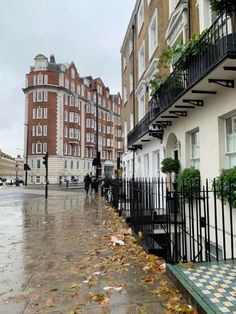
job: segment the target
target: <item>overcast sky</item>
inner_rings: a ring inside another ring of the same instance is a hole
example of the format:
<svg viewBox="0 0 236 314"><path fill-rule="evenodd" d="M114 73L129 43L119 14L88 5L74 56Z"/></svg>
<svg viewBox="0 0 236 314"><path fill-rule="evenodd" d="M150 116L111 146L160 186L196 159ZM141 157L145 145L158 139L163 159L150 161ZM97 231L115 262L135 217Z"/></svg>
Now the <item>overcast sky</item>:
<svg viewBox="0 0 236 314"><path fill-rule="evenodd" d="M135 0L19 0L0 0L0 104L0 149L4 152L14 156L23 154L24 138L24 95L22 89L25 83L25 74L29 72L30 66L34 64L34 58L39 52L49 58L51 54L55 55L57 63L68 63L74 61L80 76L90 75L94 77L101 77L105 85L110 87L110 93L116 93L121 90L120 50L131 15L135 4Z"/></svg>

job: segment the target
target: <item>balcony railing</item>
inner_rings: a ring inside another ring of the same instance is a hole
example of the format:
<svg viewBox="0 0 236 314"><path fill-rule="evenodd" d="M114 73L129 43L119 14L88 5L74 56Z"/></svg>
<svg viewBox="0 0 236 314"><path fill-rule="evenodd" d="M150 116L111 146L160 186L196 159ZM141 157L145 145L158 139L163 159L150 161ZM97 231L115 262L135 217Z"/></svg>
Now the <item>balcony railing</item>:
<svg viewBox="0 0 236 314"><path fill-rule="evenodd" d="M174 70L160 88L156 92L149 104L150 109L151 121L164 111L184 93L205 75L220 61L227 55L232 55L236 56L236 33L232 33L230 19L224 11L216 20L208 30L192 48L188 53L182 55L178 60L174 66Z"/></svg>
<svg viewBox="0 0 236 314"><path fill-rule="evenodd" d="M135 127L128 135L128 145L131 146L133 144L146 133L148 132L148 123L150 123L177 100L182 95L205 75L227 55L236 56L236 33L232 33L231 21L228 15L224 12L223 12L201 38L192 48L188 53L182 55L175 64L173 72L169 76L160 88L156 92L149 103L149 111L146 115Z"/></svg>
<svg viewBox="0 0 236 314"><path fill-rule="evenodd" d="M134 143L141 137L147 133L149 129L150 117L149 111L139 122L135 127L128 135L128 147L132 145Z"/></svg>

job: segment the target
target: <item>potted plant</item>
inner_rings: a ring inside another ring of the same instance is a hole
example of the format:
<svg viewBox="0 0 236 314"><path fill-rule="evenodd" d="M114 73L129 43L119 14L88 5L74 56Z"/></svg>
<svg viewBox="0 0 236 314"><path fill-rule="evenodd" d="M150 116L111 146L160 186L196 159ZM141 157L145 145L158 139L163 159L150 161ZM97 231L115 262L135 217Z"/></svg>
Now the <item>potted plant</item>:
<svg viewBox="0 0 236 314"><path fill-rule="evenodd" d="M161 169L161 171L169 176L170 184L171 182L171 175L174 174L174 175L178 174L178 173L180 169L180 164L179 160L176 160L172 158L164 158L161 163L162 164Z"/></svg>
<svg viewBox="0 0 236 314"><path fill-rule="evenodd" d="M177 183L175 182L175 178L178 173L180 169L180 164L179 160L176 160L172 158L166 158L162 160L161 165L162 163L161 170L165 174L169 177L169 181L167 181L167 197L168 207L171 214L173 214L178 211L176 199ZM172 179L172 175L173 173L174 177Z"/></svg>

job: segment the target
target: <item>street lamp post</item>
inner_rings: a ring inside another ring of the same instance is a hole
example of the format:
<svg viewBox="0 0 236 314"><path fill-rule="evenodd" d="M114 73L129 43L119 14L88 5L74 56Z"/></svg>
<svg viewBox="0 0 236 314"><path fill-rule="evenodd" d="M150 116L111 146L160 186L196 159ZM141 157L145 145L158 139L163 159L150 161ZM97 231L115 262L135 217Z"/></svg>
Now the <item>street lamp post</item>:
<svg viewBox="0 0 236 314"><path fill-rule="evenodd" d="M26 149L25 162L24 166L25 174L25 186L27 186L28 173L27 172L29 168L28 163L28 150L29 134L29 124L25 124L26 128L27 126L26 137Z"/></svg>
<svg viewBox="0 0 236 314"><path fill-rule="evenodd" d="M19 186L19 181L18 174L19 166L17 160L16 162L16 166L15 164L16 172L16 186Z"/></svg>
<svg viewBox="0 0 236 314"><path fill-rule="evenodd" d="M93 92L96 92L96 140L95 144L96 148L96 183L98 180L99 171L100 161L100 153L98 147L98 94L97 89L92 89Z"/></svg>
<svg viewBox="0 0 236 314"><path fill-rule="evenodd" d="M96 89L96 156L97 160L96 167L96 182L98 179L98 168L100 164L99 152L98 147L98 94Z"/></svg>

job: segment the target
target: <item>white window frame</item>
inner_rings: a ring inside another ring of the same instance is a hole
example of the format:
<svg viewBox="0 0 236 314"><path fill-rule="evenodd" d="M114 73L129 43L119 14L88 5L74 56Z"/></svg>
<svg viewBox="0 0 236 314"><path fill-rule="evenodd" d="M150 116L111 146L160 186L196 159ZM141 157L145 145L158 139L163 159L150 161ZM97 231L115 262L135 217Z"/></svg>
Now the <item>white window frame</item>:
<svg viewBox="0 0 236 314"><path fill-rule="evenodd" d="M130 73L129 76L129 80L130 94L132 93L133 89L133 73Z"/></svg>
<svg viewBox="0 0 236 314"><path fill-rule="evenodd" d="M72 122L73 124L74 120L74 112L69 112L69 122Z"/></svg>
<svg viewBox="0 0 236 314"><path fill-rule="evenodd" d="M152 173L156 178L160 178L161 171L160 156L160 150L155 150L152 154Z"/></svg>
<svg viewBox="0 0 236 314"><path fill-rule="evenodd" d="M47 125L44 125L43 128L43 135L46 136L47 136Z"/></svg>
<svg viewBox="0 0 236 314"><path fill-rule="evenodd" d="M43 108L43 115L44 119L47 119L48 115L47 112L48 114L48 109L47 108Z"/></svg>
<svg viewBox="0 0 236 314"><path fill-rule="evenodd" d="M126 104L127 100L127 89L126 85L123 85L123 96L124 104Z"/></svg>
<svg viewBox="0 0 236 314"><path fill-rule="evenodd" d="M43 135L42 131L43 132L42 128L43 130L42 125L38 124L36 127L36 136L42 136Z"/></svg>
<svg viewBox="0 0 236 314"><path fill-rule="evenodd" d="M138 11L137 16L137 20L138 32L138 36L142 28L144 21L144 2L145 1L141 0Z"/></svg>
<svg viewBox="0 0 236 314"><path fill-rule="evenodd" d="M41 154L42 152L42 143L38 143L40 142L36 143L36 154Z"/></svg>
<svg viewBox="0 0 236 314"><path fill-rule="evenodd" d="M42 102L43 100L43 91L38 91L37 90L36 95L37 102Z"/></svg>
<svg viewBox="0 0 236 314"><path fill-rule="evenodd" d="M43 109L40 107L38 107L36 111L36 115L37 119L42 119L43 115L42 117Z"/></svg>
<svg viewBox="0 0 236 314"><path fill-rule="evenodd" d="M142 93L138 98L138 115L139 121L144 117L145 113L145 93Z"/></svg>
<svg viewBox="0 0 236 314"><path fill-rule="evenodd" d="M143 42L140 48L139 47L138 56L138 77L140 78L144 72L145 68L145 41L143 41Z"/></svg>
<svg viewBox="0 0 236 314"><path fill-rule="evenodd" d="M46 101L44 102L48 101L48 92L46 91L43 92L43 98L44 96L43 101Z"/></svg>
<svg viewBox="0 0 236 314"><path fill-rule="evenodd" d="M36 132L35 134L35 126L32 126L32 136L35 136Z"/></svg>
<svg viewBox="0 0 236 314"><path fill-rule="evenodd" d="M226 167L229 168L236 166L236 115L233 115L225 120L225 141L226 145L224 146L226 147L225 149L227 161ZM227 130L227 124L230 123L231 131L231 133L228 133Z"/></svg>
<svg viewBox="0 0 236 314"><path fill-rule="evenodd" d="M157 10L156 8L151 19L148 29L149 47L149 58L150 60L154 52L158 46L158 23L157 14Z"/></svg>
<svg viewBox="0 0 236 314"><path fill-rule="evenodd" d="M199 138L200 134L198 129L191 132L190 133L190 159L191 167L192 167L199 170L200 166L200 140ZM196 143L193 143L193 137L195 136Z"/></svg>
<svg viewBox="0 0 236 314"><path fill-rule="evenodd" d="M47 143L43 143L43 152L44 154L47 153Z"/></svg>

